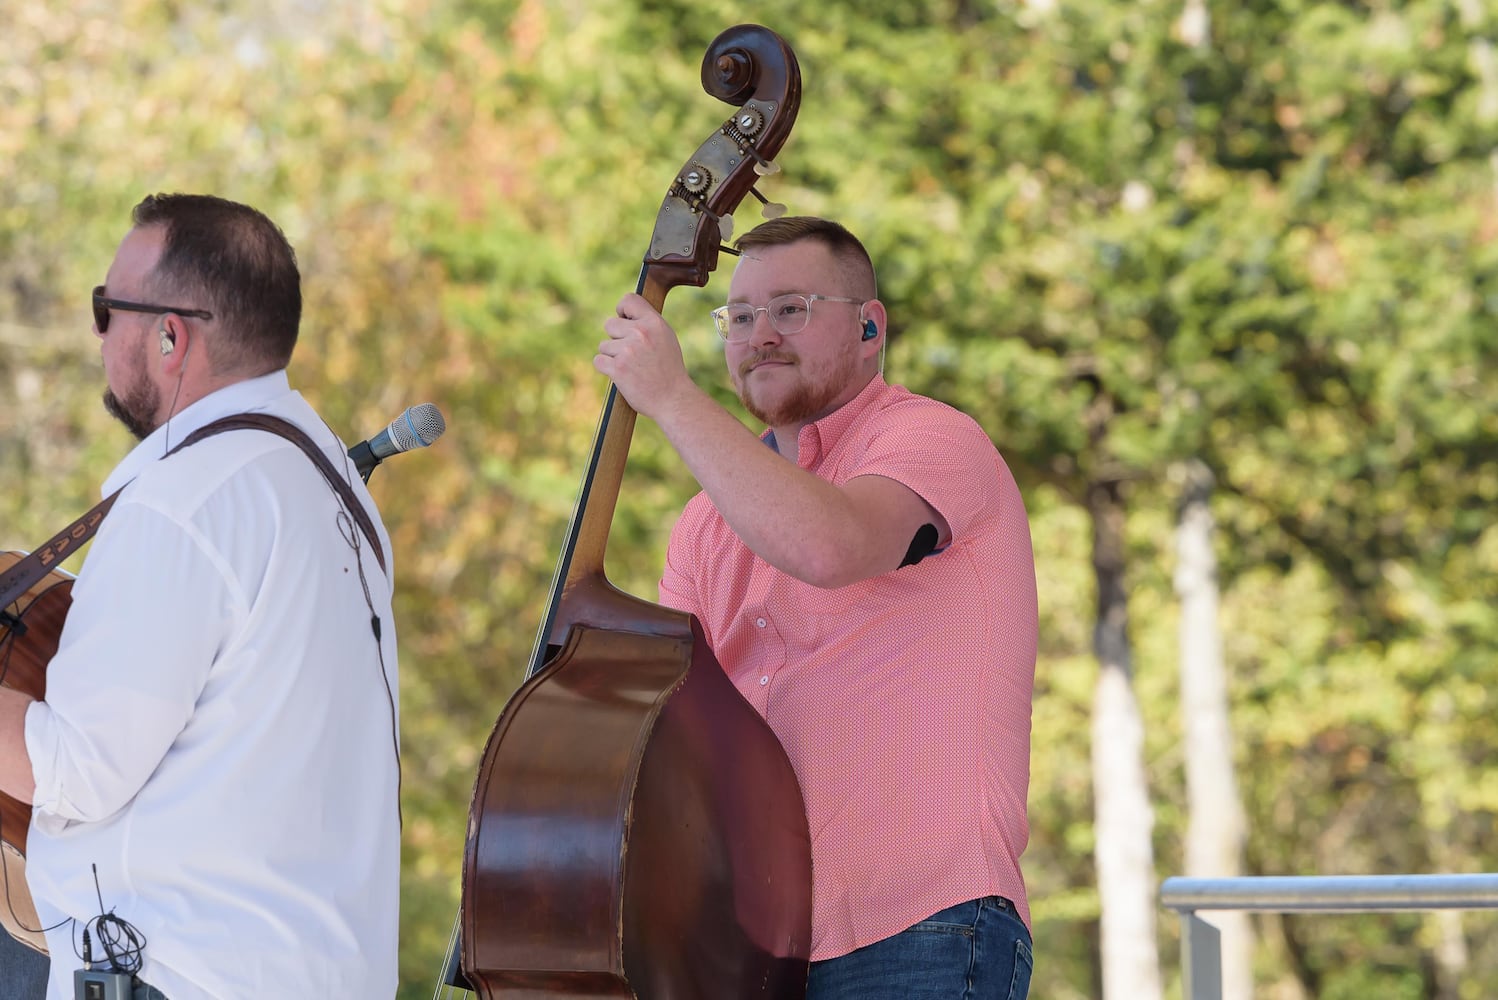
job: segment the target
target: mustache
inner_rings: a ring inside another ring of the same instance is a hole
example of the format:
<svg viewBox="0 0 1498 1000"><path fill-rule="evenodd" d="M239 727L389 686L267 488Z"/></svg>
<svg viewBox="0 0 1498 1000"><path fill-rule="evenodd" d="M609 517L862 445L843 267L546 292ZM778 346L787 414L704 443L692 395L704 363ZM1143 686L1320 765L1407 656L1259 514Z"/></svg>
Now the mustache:
<svg viewBox="0 0 1498 1000"><path fill-rule="evenodd" d="M738 373L740 377L746 376L752 368L762 363L771 361L775 362L794 363L796 359L794 354L778 350L759 351L742 361L738 367Z"/></svg>

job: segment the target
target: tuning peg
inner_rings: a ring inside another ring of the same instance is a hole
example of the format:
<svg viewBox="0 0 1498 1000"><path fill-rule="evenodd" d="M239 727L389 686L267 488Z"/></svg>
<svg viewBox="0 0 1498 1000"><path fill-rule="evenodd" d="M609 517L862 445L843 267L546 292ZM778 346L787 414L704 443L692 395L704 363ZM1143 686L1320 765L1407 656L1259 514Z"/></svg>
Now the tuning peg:
<svg viewBox="0 0 1498 1000"><path fill-rule="evenodd" d="M723 241L731 240L734 230L734 218L726 215L718 217L718 223L720 236Z"/></svg>
<svg viewBox="0 0 1498 1000"><path fill-rule="evenodd" d="M752 186L749 193L761 203L763 217L767 219L774 219L782 217L788 211L783 203L770 202Z"/></svg>
<svg viewBox="0 0 1498 1000"><path fill-rule="evenodd" d="M781 169L778 164L766 159L751 145L746 145L741 148L744 153L755 161L753 169L758 176L769 176L779 173Z"/></svg>

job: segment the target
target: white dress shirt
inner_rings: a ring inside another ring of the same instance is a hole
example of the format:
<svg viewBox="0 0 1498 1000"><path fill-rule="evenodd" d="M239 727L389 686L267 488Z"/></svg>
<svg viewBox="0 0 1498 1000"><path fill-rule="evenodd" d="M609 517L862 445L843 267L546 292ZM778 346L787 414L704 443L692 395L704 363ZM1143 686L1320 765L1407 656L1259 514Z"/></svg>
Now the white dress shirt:
<svg viewBox="0 0 1498 1000"><path fill-rule="evenodd" d="M192 405L133 449L104 484L103 493L126 486L97 534L75 586L58 653L48 666L46 696L27 710L25 734L36 783L26 876L47 933L52 963L48 1000L71 1000L83 925L105 909L139 929L146 941L140 977L172 998L390 998L396 991L399 862L396 640L389 579L311 460L290 440L256 429L218 434L162 459L169 447L218 417L252 411L283 417L302 428L347 477L372 521L391 569L389 537L341 442L279 372L219 390ZM382 623L376 641L370 610Z"/></svg>

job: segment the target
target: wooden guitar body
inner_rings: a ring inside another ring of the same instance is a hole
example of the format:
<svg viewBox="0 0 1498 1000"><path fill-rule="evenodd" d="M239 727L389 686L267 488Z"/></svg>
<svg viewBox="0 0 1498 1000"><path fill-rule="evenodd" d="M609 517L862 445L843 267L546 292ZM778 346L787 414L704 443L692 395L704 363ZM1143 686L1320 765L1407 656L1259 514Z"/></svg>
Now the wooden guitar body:
<svg viewBox="0 0 1498 1000"><path fill-rule="evenodd" d="M46 667L56 652L70 603L73 576L55 568L9 605L0 609L0 686L11 688L41 700L45 695ZM46 954L45 938L37 929L40 925L24 876L26 841L32 814L31 806L0 792L0 860L4 860L0 876L0 924L13 938L40 952ZM0 575L24 558L22 553L0 552Z"/></svg>

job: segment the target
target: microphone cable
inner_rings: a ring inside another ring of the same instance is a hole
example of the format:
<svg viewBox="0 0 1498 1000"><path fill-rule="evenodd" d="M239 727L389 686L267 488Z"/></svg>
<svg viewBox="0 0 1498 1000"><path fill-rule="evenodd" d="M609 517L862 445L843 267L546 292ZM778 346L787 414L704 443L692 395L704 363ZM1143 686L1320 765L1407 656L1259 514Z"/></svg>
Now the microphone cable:
<svg viewBox="0 0 1498 1000"><path fill-rule="evenodd" d="M95 863L92 867L100 914L83 923L82 932L82 950L80 954L75 944L75 955L89 967L93 966L93 958L89 932L91 927L108 963L108 971L136 976L141 970L146 939L144 934L126 920L105 909Z"/></svg>

